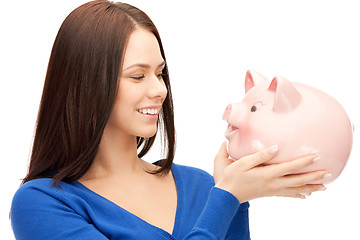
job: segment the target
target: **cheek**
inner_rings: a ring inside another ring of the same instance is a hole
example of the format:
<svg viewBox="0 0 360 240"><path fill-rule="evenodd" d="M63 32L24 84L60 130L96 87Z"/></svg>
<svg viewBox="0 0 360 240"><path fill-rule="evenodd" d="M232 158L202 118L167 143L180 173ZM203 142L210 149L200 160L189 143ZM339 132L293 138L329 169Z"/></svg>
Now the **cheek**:
<svg viewBox="0 0 360 240"><path fill-rule="evenodd" d="M165 93L163 99L162 100L162 104L164 102L167 97L168 93L168 91L165 85L164 84L165 89Z"/></svg>
<svg viewBox="0 0 360 240"><path fill-rule="evenodd" d="M113 127L114 127L118 126L121 121L121 112L123 112L119 103L120 102L115 102L114 106L109 119L108 122L109 125Z"/></svg>
<svg viewBox="0 0 360 240"><path fill-rule="evenodd" d="M144 95L144 87L140 84L134 83L124 80L123 83L120 82L117 99L116 100L116 104L118 107L118 109L121 109L128 114L130 110L131 111L135 111L137 107L138 107L142 100Z"/></svg>
<svg viewBox="0 0 360 240"><path fill-rule="evenodd" d="M117 126L121 126L126 119L131 116L132 109L134 108L132 103L131 102L131 98L129 98L128 93L119 91L112 110L109 120L109 124L116 127Z"/></svg>

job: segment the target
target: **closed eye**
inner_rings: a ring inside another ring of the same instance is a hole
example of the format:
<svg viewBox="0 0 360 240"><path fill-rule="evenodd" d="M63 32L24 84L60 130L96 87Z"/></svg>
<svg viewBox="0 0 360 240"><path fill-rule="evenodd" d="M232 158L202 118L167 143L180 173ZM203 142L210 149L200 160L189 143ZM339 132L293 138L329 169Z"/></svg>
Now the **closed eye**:
<svg viewBox="0 0 360 240"><path fill-rule="evenodd" d="M163 73L159 73L158 75L157 73L157 77L160 81L161 78L162 80L165 74Z"/></svg>
<svg viewBox="0 0 360 240"><path fill-rule="evenodd" d="M144 78L146 76L144 75L139 75L135 76L131 76L129 77L136 80L140 80Z"/></svg>

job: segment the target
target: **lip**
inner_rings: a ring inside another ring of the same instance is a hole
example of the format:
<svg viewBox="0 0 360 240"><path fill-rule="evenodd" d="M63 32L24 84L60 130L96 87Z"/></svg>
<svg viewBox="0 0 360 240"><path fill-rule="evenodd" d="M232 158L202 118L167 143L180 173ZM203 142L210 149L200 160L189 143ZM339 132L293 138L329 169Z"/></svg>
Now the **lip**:
<svg viewBox="0 0 360 240"><path fill-rule="evenodd" d="M240 129L230 124L228 124L227 130L225 132L225 137L229 140L235 136L235 135L239 134L240 130Z"/></svg>
<svg viewBox="0 0 360 240"><path fill-rule="evenodd" d="M143 107L139 108L136 108L136 112L140 114L142 116L149 120L156 121L158 118L159 114L161 110L162 105L152 105L150 106ZM147 109L154 110L154 109L158 110L156 114L145 114L139 111L140 110L144 110L142 109Z"/></svg>
<svg viewBox="0 0 360 240"><path fill-rule="evenodd" d="M159 109L159 113L160 112L162 105L150 105L152 106L141 107L137 108L137 110L142 109Z"/></svg>

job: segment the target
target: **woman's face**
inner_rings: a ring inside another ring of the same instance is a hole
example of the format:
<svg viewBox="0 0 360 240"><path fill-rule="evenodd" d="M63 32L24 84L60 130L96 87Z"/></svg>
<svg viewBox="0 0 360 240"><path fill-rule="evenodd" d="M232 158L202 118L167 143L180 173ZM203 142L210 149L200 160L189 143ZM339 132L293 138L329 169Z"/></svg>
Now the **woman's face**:
<svg viewBox="0 0 360 240"><path fill-rule="evenodd" d="M126 46L122 72L120 79L118 93L116 101L108 123L112 130L120 131L122 134L134 136L138 136L146 138L154 136L157 130L157 126L158 116L162 105L167 95L167 90L164 82L162 78L162 71L165 66L156 37L149 31L137 27L130 36L127 47Z"/></svg>

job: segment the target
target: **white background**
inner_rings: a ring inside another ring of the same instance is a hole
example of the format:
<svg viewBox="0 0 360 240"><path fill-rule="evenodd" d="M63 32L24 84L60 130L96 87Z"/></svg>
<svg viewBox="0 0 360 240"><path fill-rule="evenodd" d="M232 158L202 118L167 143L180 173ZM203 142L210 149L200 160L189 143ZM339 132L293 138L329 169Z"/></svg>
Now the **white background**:
<svg viewBox="0 0 360 240"><path fill-rule="evenodd" d="M243 81L247 69L255 69L269 78L279 74L291 80L319 88L333 96L344 106L355 126L353 151L343 174L334 182L328 185L327 191L314 194L306 200L279 198L267 198L251 201L250 216L251 235L253 240L272 239L282 240L315 239L360 239L359 226L360 207L359 180L360 159L359 138L360 114L359 108L360 100L359 88L360 72L360 8L356 1L318 1L314 0L294 1L155 1L138 1L130 2L143 10L152 18L160 31L168 62L175 106L175 117L178 141L175 163L200 167L211 173L213 168L213 159L223 141L226 123L221 120L222 113L228 103L240 101L244 95ZM9 213L12 197L26 172L38 107L51 48L58 29L66 16L76 7L87 1L81 0L55 0L32 1L4 1L1 5L0 22L1 26L0 51L1 66L0 77L0 102L1 116L0 121L1 174L0 239L14 239L9 224ZM160 157L156 148L145 158L155 162Z"/></svg>

